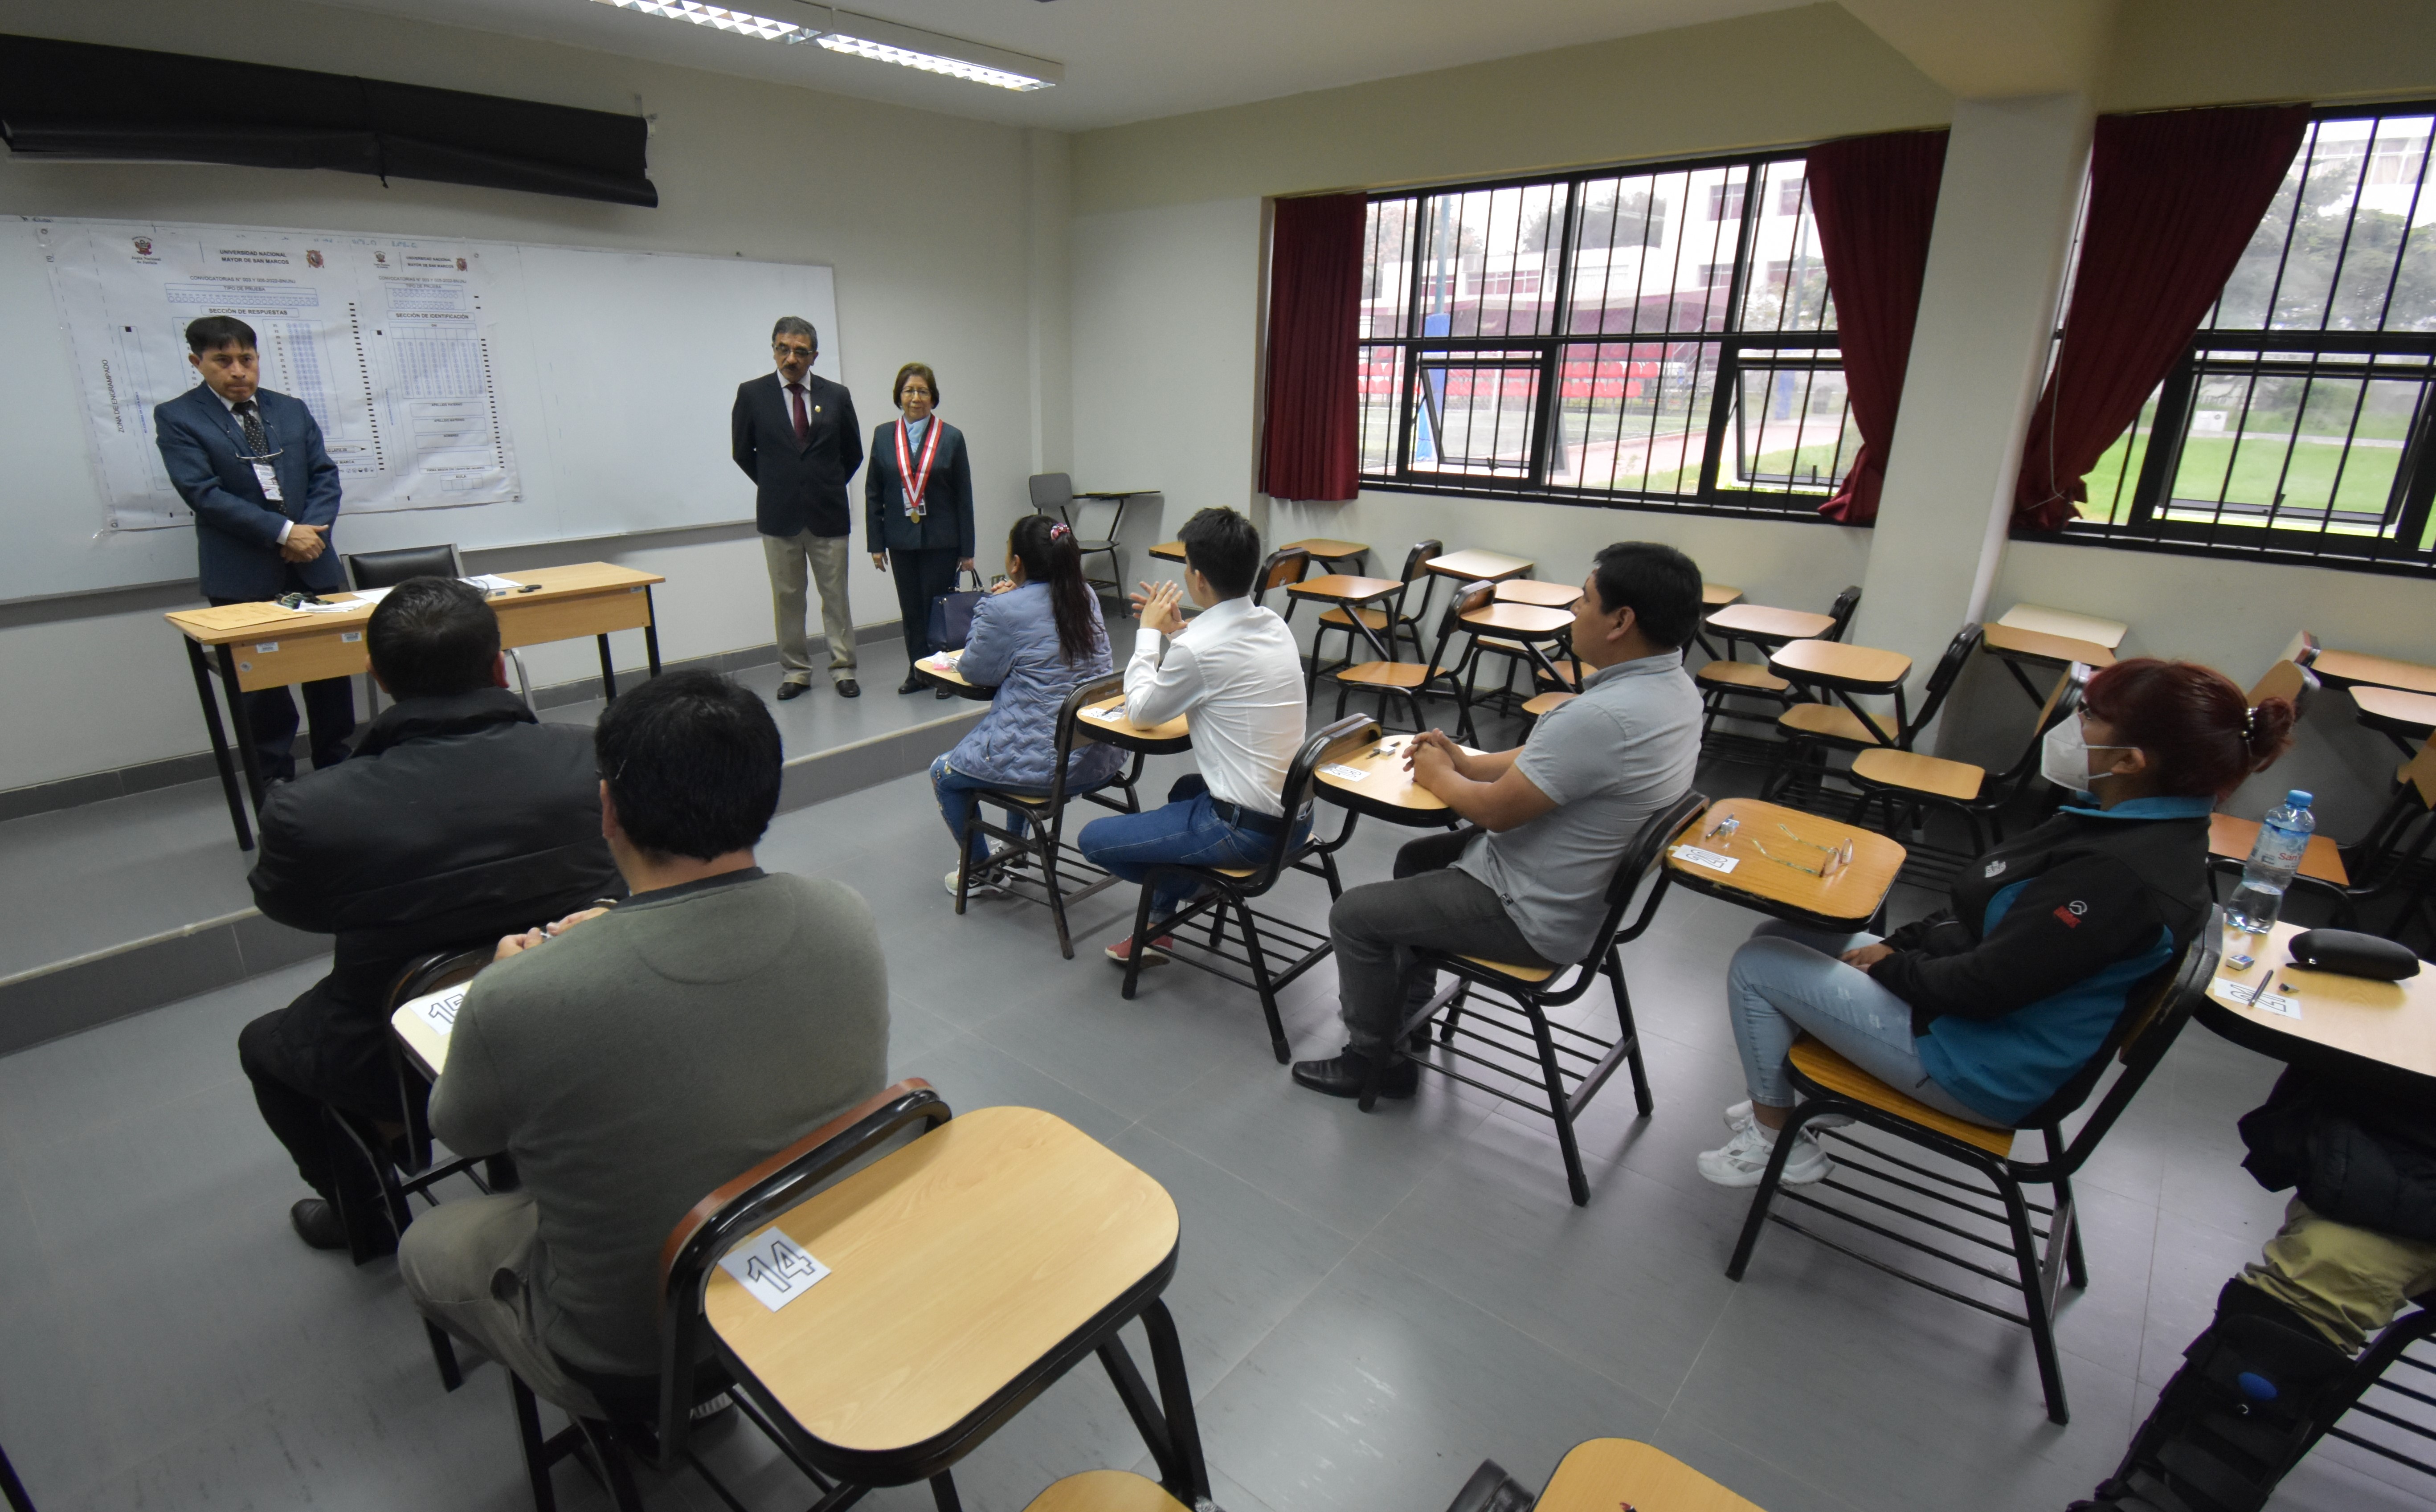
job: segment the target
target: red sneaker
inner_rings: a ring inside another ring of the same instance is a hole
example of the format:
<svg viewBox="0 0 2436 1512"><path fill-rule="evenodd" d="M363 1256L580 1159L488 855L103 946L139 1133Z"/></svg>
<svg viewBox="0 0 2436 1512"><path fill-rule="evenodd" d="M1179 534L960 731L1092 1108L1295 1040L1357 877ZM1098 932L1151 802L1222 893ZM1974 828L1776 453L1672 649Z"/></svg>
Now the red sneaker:
<svg viewBox="0 0 2436 1512"><path fill-rule="evenodd" d="M1145 950L1142 963L1144 968L1166 964L1170 958L1164 951L1174 944L1172 935L1160 935ZM1104 952L1110 961L1120 965L1129 964L1133 937L1129 935L1106 947Z"/></svg>

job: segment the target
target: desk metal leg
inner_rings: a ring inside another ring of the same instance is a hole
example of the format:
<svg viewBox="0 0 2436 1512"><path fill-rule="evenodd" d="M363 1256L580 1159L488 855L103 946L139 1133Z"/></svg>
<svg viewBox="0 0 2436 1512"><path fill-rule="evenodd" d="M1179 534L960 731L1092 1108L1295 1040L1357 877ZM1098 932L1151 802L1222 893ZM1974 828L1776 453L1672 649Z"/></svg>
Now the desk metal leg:
<svg viewBox="0 0 2436 1512"><path fill-rule="evenodd" d="M2017 661L2010 657L2000 657L2012 678L2035 705L2044 706L2044 698L2027 675Z"/></svg>
<svg viewBox="0 0 2436 1512"><path fill-rule="evenodd" d="M613 701L617 695L617 690L611 645L609 635L605 633L596 636L604 689L604 701Z"/></svg>
<svg viewBox="0 0 2436 1512"><path fill-rule="evenodd" d="M217 649L223 691L229 706L231 730L246 776L247 788L253 808L258 812L264 794L264 781L255 746L254 734L251 726L233 648L225 645Z"/></svg>
<svg viewBox="0 0 2436 1512"><path fill-rule="evenodd" d="M34 1512L33 1503L10 1464L4 1451L0 1451L0 1496L14 1512Z"/></svg>
<svg viewBox="0 0 2436 1512"><path fill-rule="evenodd" d="M936 1512L962 1512L960 1499L952 1479L951 1471L943 1470L929 1481L932 1491Z"/></svg>
<svg viewBox="0 0 2436 1512"><path fill-rule="evenodd" d="M211 741L213 753L240 850L252 850L253 843L245 805L241 798L235 767L211 683L210 669L200 646L191 639L184 641Z"/></svg>
<svg viewBox="0 0 2436 1512"><path fill-rule="evenodd" d="M1140 1316L1150 1340L1173 1451L1184 1479L1178 1499L1197 1508L1210 1505L1210 1489L1185 1363L1176 1329L1163 1300L1154 1299Z"/></svg>
<svg viewBox="0 0 2436 1512"><path fill-rule="evenodd" d="M661 661L656 631L656 614L650 584L644 586L647 610L647 621L644 629L649 673L652 678L661 674Z"/></svg>

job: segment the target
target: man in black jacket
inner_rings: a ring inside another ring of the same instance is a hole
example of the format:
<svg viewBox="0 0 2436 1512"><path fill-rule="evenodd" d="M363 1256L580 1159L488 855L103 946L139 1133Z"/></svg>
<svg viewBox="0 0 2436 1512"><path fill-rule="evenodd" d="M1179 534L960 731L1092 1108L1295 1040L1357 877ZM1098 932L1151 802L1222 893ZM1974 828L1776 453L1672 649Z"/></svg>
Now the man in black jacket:
<svg viewBox="0 0 2436 1512"><path fill-rule="evenodd" d="M337 935L332 972L290 1004L249 1023L239 1034L238 1054L264 1118L319 1196L295 1203L290 1217L300 1236L316 1248L341 1248L348 1241L335 1204L339 1179L369 1195L370 1173L351 1160L334 1160L321 1115L327 1103L386 1123L402 1119L381 1006L408 962L429 951L483 945L624 891L601 833L599 779L586 729L542 723L506 684L497 620L479 590L461 582L426 577L396 585L374 612L366 631L374 676L398 701L371 722L350 759L273 790L261 811L261 852L249 882L265 915L294 928Z"/></svg>
<svg viewBox="0 0 2436 1512"><path fill-rule="evenodd" d="M2256 1512L2342 1401L2353 1357L2411 1298L2436 1306L2436 1113L2422 1093L2359 1086L2294 1067L2280 1079L2267 1104L2240 1120L2249 1171L2271 1191L2295 1188L2284 1225L2256 1262L2222 1287L2214 1322L2184 1350L2185 1364L2166 1386L2117 1470L2078 1512Z"/></svg>
<svg viewBox="0 0 2436 1512"><path fill-rule="evenodd" d="M733 461L757 485L757 527L764 541L782 671L778 699L787 701L807 691L811 677L805 603L807 566L819 593L832 681L842 697L859 696L854 628L847 583L851 521L845 484L863 461L862 440L848 391L811 373L818 352L815 328L798 317L779 319L772 334L775 372L740 385L731 419Z"/></svg>

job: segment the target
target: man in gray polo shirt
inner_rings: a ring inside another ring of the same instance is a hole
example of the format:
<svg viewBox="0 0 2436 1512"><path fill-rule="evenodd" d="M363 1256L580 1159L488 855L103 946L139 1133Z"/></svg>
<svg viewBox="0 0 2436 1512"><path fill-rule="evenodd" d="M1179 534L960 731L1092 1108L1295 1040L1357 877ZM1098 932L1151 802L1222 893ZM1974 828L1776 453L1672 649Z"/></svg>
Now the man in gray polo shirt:
<svg viewBox="0 0 2436 1512"><path fill-rule="evenodd" d="M1295 1081L1328 1096L1357 1097L1373 1063L1383 1061L1378 1090L1388 1098L1412 1096L1418 1071L1392 1044L1401 1014L1433 995L1434 974L1418 968L1410 947L1419 946L1516 965L1554 967L1579 961L1594 941L1614 869L1644 821L1689 791L1698 753L1702 703L1680 656L1699 619L1702 577L1680 551L1652 543L1619 543L1600 551L1575 608L1571 646L1586 669L1581 695L1546 714L1520 750L1469 756L1438 731L1425 731L1411 749L1413 778L1470 824L1461 832L1412 842L1398 854L1394 879L1349 890L1330 915L1348 1045L1337 1057L1295 1065Z"/></svg>

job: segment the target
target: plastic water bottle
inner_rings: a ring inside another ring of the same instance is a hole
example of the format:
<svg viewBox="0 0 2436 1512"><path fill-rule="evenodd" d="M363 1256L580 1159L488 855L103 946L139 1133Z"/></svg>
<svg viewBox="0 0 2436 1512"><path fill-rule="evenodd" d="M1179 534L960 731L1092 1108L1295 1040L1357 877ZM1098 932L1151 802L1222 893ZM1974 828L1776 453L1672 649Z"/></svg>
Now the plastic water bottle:
<svg viewBox="0 0 2436 1512"><path fill-rule="evenodd" d="M2315 826L2310 791L2292 789L2282 803L2263 817L2254 845L2244 866L2241 882L2226 910L2235 927L2254 934L2266 934L2277 921L2287 887L2298 870Z"/></svg>

